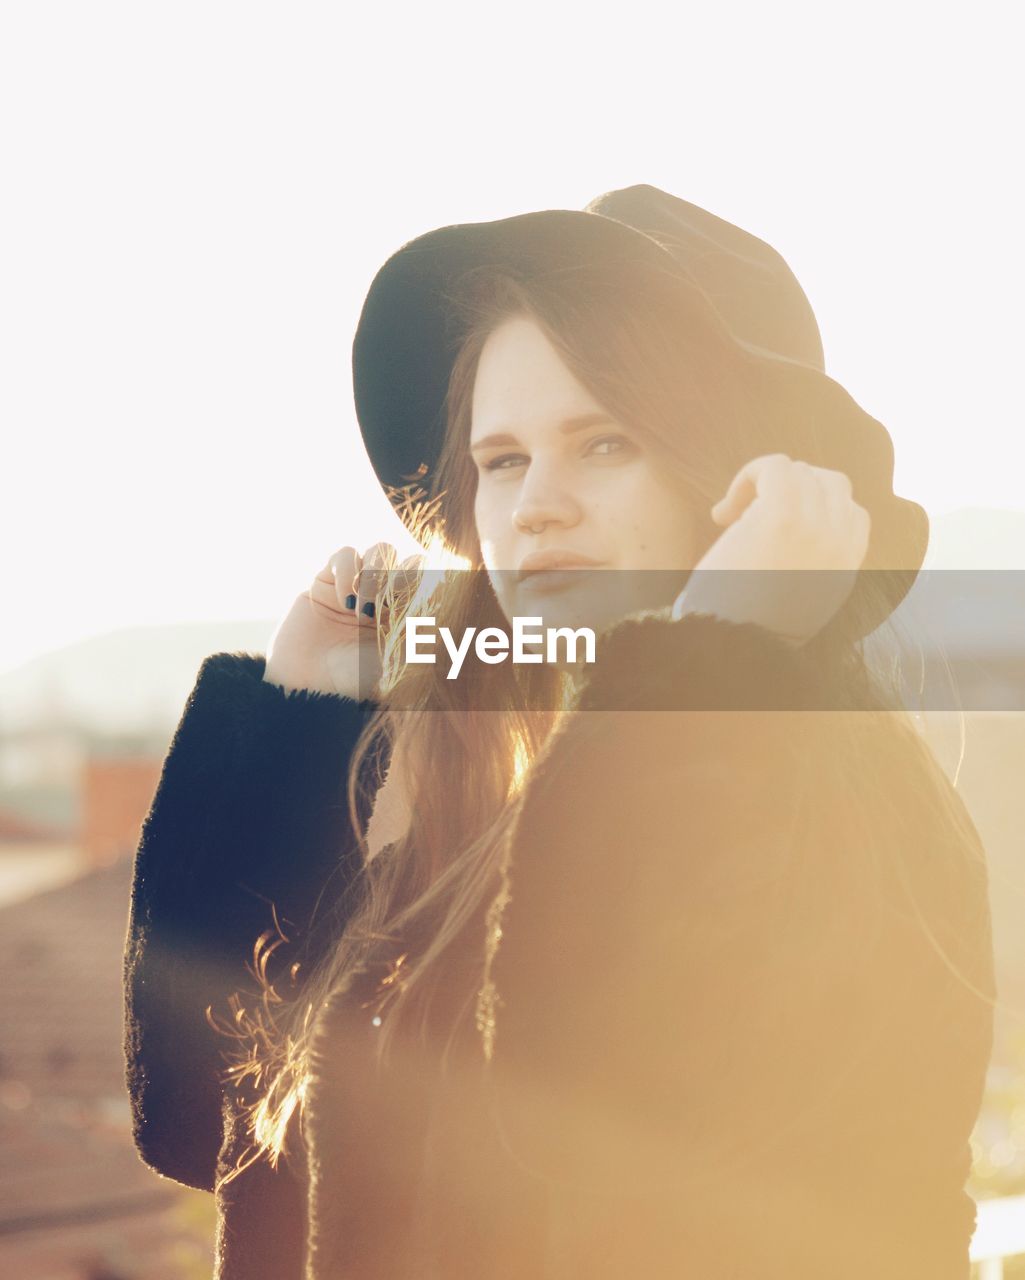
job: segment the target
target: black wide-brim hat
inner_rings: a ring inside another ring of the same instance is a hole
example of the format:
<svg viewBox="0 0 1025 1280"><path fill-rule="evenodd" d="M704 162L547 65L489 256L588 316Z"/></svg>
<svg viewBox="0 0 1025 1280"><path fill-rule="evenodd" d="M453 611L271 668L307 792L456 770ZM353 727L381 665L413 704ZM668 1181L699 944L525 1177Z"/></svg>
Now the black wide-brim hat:
<svg viewBox="0 0 1025 1280"><path fill-rule="evenodd" d="M492 266L523 280L582 264L629 271L644 268L677 274L684 289L699 289L756 374L761 411L757 455L776 452L848 474L855 499L871 514L870 545L860 573L872 573L884 594L877 606L864 596L856 629L862 635L880 625L905 596L925 558L929 533L928 518L921 505L893 493L894 448L888 431L826 373L818 327L808 299L782 257L765 242L701 208L646 184L604 194L582 210L548 209L494 221L444 226L404 244L377 272L364 303L352 346L355 409L372 467L387 491L415 484L427 492L445 438L445 401L460 335L449 321L453 286L470 269ZM410 508L400 503L398 512L409 525ZM444 521L444 494L433 518Z"/></svg>

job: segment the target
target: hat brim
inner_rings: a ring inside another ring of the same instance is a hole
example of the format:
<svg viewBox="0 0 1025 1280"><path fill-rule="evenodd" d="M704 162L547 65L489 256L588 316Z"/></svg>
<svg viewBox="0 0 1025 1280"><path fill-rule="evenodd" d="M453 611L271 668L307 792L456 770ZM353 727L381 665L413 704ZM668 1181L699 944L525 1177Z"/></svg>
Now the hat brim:
<svg viewBox="0 0 1025 1280"><path fill-rule="evenodd" d="M549 209L489 222L456 224L432 230L402 246L378 271L365 299L353 341L352 366L356 414L373 469L386 491L425 482L435 467L445 437L445 399L461 336L450 325L450 294L457 279L471 269L490 266L528 278L590 264L634 270L639 266L674 275L692 289L695 284L668 250L651 237L619 221L591 211ZM861 407L840 384L821 371L739 342L735 343L763 387L765 453L782 451L816 465L842 470L851 476L854 498L872 514L872 531L864 569L897 571L878 578L884 587L883 614L867 621L879 625L906 594L925 558L929 531L928 516L918 504L892 493L893 449L889 431Z"/></svg>
<svg viewBox="0 0 1025 1280"><path fill-rule="evenodd" d="M685 278L675 259L650 237L603 215L573 210L542 210L490 222L450 225L427 233L402 246L377 273L367 294L354 337L352 356L353 388L357 416L370 460L382 485L399 486L433 468L445 436L444 401L459 339L448 326L449 308L445 301L455 281L467 270L491 265L521 275L536 276L577 264L622 262L625 268L640 261Z"/></svg>

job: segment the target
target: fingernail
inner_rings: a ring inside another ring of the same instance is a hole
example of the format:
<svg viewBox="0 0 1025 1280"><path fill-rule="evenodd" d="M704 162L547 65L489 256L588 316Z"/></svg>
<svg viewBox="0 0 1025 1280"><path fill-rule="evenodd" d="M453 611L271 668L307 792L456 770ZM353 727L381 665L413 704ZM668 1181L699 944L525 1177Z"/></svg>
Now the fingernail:
<svg viewBox="0 0 1025 1280"><path fill-rule="evenodd" d="M375 605L373 601L367 601L362 608L362 613L369 618L373 618L375 614Z"/></svg>
<svg viewBox="0 0 1025 1280"><path fill-rule="evenodd" d="M357 598L355 594L348 594L345 599L345 607L349 609L355 609L357 601Z"/></svg>

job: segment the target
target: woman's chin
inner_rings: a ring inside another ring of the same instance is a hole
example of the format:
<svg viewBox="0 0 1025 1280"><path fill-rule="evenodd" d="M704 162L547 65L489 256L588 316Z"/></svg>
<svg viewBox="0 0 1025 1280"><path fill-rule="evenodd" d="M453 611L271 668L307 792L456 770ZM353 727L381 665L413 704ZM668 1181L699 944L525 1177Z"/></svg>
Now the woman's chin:
<svg viewBox="0 0 1025 1280"><path fill-rule="evenodd" d="M589 628L598 634L632 611L630 606L593 592L566 591L518 595L514 617L539 619L541 628Z"/></svg>
<svg viewBox="0 0 1025 1280"><path fill-rule="evenodd" d="M545 627L588 627L596 631L604 630L631 614L670 607L684 584L687 571L623 571L613 572L564 570L533 574L516 584L510 601L515 617L540 617Z"/></svg>

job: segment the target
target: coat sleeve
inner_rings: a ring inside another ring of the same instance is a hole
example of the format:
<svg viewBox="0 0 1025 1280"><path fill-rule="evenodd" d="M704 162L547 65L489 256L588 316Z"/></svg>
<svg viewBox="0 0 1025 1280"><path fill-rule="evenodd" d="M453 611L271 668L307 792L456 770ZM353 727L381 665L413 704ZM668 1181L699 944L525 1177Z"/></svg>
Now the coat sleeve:
<svg viewBox="0 0 1025 1280"><path fill-rule="evenodd" d="M938 800L948 784L911 725L885 711L829 709L806 657L758 626L693 616L626 620L611 632L575 713L550 741L525 790L513 837L493 965L492 1115L503 1148L523 1172L548 1184L554 1205L551 1245L586 1274L965 1277L975 1206L963 1189L991 1043L992 954L984 854L966 812L954 823Z"/></svg>
<svg viewBox="0 0 1025 1280"><path fill-rule="evenodd" d="M345 794L352 747L373 709L372 703L302 690L289 693L263 680L265 658L243 653L218 653L205 659L170 746L136 853L125 961L127 1075L136 1144L145 1161L160 1173L194 1187L212 1189L223 1130L221 1082L231 1041L209 1024L207 1010L226 1015L231 994L257 988L250 970L258 937L277 928L289 940L274 957L273 977L304 955L303 944L315 935L311 921L344 909L359 861Z"/></svg>

